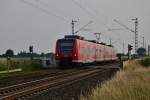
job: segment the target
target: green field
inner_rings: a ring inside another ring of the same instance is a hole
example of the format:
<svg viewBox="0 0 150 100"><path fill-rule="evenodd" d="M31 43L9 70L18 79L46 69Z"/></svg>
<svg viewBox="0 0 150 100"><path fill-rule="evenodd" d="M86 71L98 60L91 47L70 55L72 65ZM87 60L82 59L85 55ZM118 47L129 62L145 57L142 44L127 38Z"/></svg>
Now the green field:
<svg viewBox="0 0 150 100"><path fill-rule="evenodd" d="M92 91L94 92L90 95L86 97L81 96L81 100L150 100L150 67L146 67L142 66L139 62L131 61L127 63L129 64L125 66L124 65L124 69L116 74L114 78L109 81L105 82L100 86L96 86L98 87Z"/></svg>
<svg viewBox="0 0 150 100"><path fill-rule="evenodd" d="M21 59L22 60L18 59L12 59L8 61L7 60L3 58L4 59L0 59L0 72L8 71L9 69L9 71L12 70L16 69L20 69L24 72L21 73L26 73L32 71L40 70L44 68L43 67L40 63L31 62L30 60L26 59L25 60ZM7 77L7 73L5 74L6 73L2 74L4 73L0 73L0 76L2 76L6 75Z"/></svg>

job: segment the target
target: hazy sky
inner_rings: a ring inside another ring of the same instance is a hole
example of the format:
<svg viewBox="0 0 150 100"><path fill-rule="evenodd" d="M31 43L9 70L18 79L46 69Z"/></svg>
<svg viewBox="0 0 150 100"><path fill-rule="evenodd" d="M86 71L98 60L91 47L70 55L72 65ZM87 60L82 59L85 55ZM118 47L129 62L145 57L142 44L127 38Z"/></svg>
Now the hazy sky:
<svg viewBox="0 0 150 100"><path fill-rule="evenodd" d="M125 49L128 43L134 45L134 34L127 30L117 31L108 31L109 28L123 28L112 20L117 19L122 23L133 29L134 29L134 23L131 19L138 17L139 21L139 46L141 46L142 38L140 37L145 36L146 44L150 44L150 8L149 3L150 5L150 0L0 0L0 54L5 53L6 50L10 48L13 49L16 53L22 50L28 51L28 47L33 44L35 52L41 53L42 52L54 52L55 48L55 43L57 39L62 38L66 34L71 34L71 20L74 19L80 21L75 24L76 30L77 30L86 24L90 21L94 22L87 27L93 30L89 31L82 31L77 34L81 35L89 39L95 39L93 33L98 32L102 33L101 37L101 41L109 43L109 38L112 38L112 42L118 50L121 53L123 48L122 43L125 42Z"/></svg>

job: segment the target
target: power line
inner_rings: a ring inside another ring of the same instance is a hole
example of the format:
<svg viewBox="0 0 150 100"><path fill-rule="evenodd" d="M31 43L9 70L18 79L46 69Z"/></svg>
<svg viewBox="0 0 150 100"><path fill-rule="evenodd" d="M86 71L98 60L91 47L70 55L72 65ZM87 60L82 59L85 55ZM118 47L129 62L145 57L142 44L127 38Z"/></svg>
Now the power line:
<svg viewBox="0 0 150 100"><path fill-rule="evenodd" d="M43 8L33 3L29 2L25 0L21 0L22 2L31 6L38 9L47 14L50 15L57 17L59 19L68 23L69 21L61 16L58 15Z"/></svg>
<svg viewBox="0 0 150 100"><path fill-rule="evenodd" d="M89 22L82 27L78 30L74 33L77 33L82 30L90 24L94 22L92 21Z"/></svg>
<svg viewBox="0 0 150 100"><path fill-rule="evenodd" d="M103 23L109 29L107 25L108 25L108 21L109 19L113 19L113 18L111 18L110 16L108 16L105 14L99 11L100 9L98 9L98 11L95 9L94 8L90 7L90 4L88 3L89 0L84 0L86 2L88 8L90 8L92 12L95 12L96 16L98 16L98 14L99 14L104 17L103 17L107 23L107 24ZM99 13L97 14L97 13ZM85 4L85 3L84 3ZM111 30L111 29L110 30ZM113 29L112 29L113 30ZM118 30L118 29L117 29ZM121 30L122 30L122 29ZM108 31L109 31L109 30Z"/></svg>
<svg viewBox="0 0 150 100"><path fill-rule="evenodd" d="M48 5L48 3L42 2L42 0L38 0L35 2L40 3L40 5L46 6L46 7L50 7L50 5ZM68 16L62 15L62 12L60 12L59 10L56 10L57 9L53 10L53 11L55 11L55 13L57 12L57 13L61 13L62 16L64 16L63 18L69 17ZM57 15L60 15L60 14L57 14ZM70 22L69 20L68 21ZM52 10L51 10L52 11Z"/></svg>
<svg viewBox="0 0 150 100"><path fill-rule="evenodd" d="M119 24L119 25L132 32L133 33L135 33L135 55L137 53L138 45L138 18L132 19L132 20L136 22L134 22L135 24L135 31L123 24L118 21L119 20L114 19L115 22Z"/></svg>
<svg viewBox="0 0 150 100"><path fill-rule="evenodd" d="M80 8L86 13L94 19L94 20L99 21L96 16L95 16L89 11L84 7L82 6L83 5L74 0L72 0L73 3ZM101 22L99 23L101 23L106 27L107 27L108 30L108 27L105 23Z"/></svg>
<svg viewBox="0 0 150 100"><path fill-rule="evenodd" d="M109 17L105 15L102 12L101 13L95 9L94 8L90 7L90 4L87 2L87 0L84 0L84 2L86 2L88 8L91 9L92 12L95 12L96 16L98 16L98 14L97 13L99 13L100 15L103 16L103 18L105 18L105 21L107 21ZM89 0L88 0L89 1ZM85 4L85 3L84 4ZM112 19L112 18L111 19Z"/></svg>
<svg viewBox="0 0 150 100"><path fill-rule="evenodd" d="M83 10L85 11L83 12L85 12L89 15L93 17L94 20L95 18L94 17L96 16L94 16L86 9L79 3L74 0L71 1L77 6Z"/></svg>

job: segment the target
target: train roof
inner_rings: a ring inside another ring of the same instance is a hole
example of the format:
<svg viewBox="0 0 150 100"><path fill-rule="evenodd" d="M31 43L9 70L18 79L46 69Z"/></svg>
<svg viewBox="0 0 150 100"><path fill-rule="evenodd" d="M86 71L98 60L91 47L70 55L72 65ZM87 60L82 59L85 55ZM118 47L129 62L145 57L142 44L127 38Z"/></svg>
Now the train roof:
<svg viewBox="0 0 150 100"><path fill-rule="evenodd" d="M67 39L77 39L84 40L84 37L76 35L65 35L66 36L63 38Z"/></svg>
<svg viewBox="0 0 150 100"><path fill-rule="evenodd" d="M99 44L104 45L110 47L114 47L111 45L107 45L106 43L102 42L100 43L95 40L85 40L85 38L81 36L75 35L65 35L63 39L60 40L64 40L65 39L70 40L77 39L86 41Z"/></svg>

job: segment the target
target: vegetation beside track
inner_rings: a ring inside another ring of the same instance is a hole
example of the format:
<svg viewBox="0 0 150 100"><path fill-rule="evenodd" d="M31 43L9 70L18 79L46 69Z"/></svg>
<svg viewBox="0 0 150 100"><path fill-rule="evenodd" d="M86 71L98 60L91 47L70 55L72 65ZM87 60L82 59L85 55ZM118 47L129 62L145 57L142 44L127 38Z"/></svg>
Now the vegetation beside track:
<svg viewBox="0 0 150 100"><path fill-rule="evenodd" d="M147 67L147 68L142 65L137 61L130 61L129 60L128 65L124 66L124 69L116 74L112 80L105 82L100 86L98 86L95 90L94 89L92 94L86 97L81 96L81 100L150 100L150 81L150 67ZM146 61L147 63L147 60Z"/></svg>
<svg viewBox="0 0 150 100"><path fill-rule="evenodd" d="M141 64L146 67L150 67L150 58L146 58L141 60Z"/></svg>
<svg viewBox="0 0 150 100"><path fill-rule="evenodd" d="M128 56L121 56L121 61L127 61L128 60Z"/></svg>
<svg viewBox="0 0 150 100"><path fill-rule="evenodd" d="M31 61L23 61L21 62L13 60L8 61L6 60L1 60L0 63L0 71L6 71L15 69L19 69L18 68L22 70L21 72L11 72L11 75L8 71L8 73L0 73L0 78L3 77L5 77L14 75L18 75L22 74L31 73L34 71L43 70L44 69L42 65L42 64L32 62L34 63L31 63Z"/></svg>

